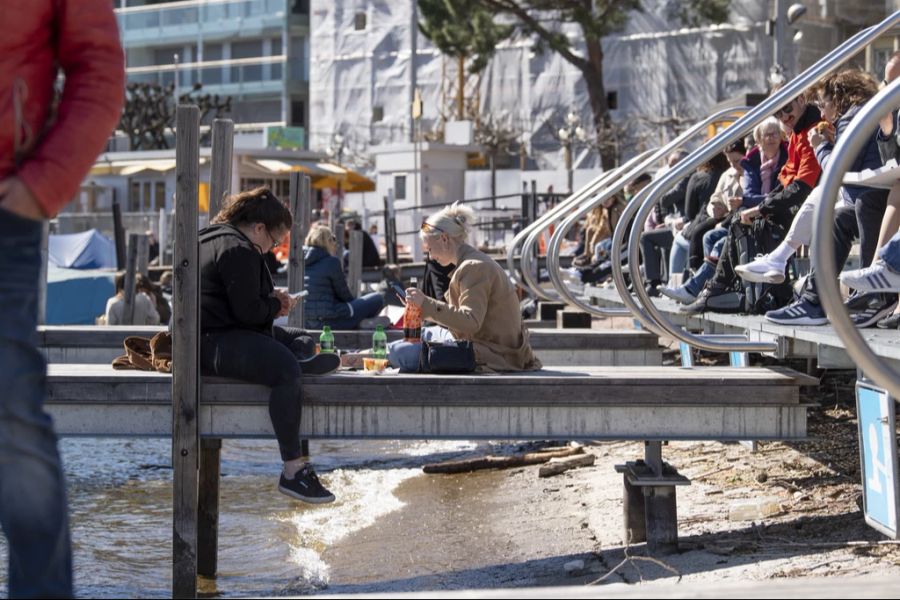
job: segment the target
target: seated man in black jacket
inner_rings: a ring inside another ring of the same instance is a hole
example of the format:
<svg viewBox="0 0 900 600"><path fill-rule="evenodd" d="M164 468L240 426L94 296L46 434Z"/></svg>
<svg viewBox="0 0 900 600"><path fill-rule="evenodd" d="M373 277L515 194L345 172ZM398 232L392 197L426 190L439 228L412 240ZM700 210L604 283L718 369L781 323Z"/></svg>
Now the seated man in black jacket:
<svg viewBox="0 0 900 600"><path fill-rule="evenodd" d="M200 365L205 374L234 378L271 387L269 412L284 464L278 489L287 495L309 503L326 503L336 499L322 484L301 450L299 435L301 413L301 373L311 375L331 373L340 367L340 357L331 353L315 354L315 341L301 330L273 326L274 318L287 315L296 302L289 296L275 288L263 256L291 229L292 217L288 209L265 187L231 196L209 227L199 233L199 259L201 287L201 326Z"/></svg>

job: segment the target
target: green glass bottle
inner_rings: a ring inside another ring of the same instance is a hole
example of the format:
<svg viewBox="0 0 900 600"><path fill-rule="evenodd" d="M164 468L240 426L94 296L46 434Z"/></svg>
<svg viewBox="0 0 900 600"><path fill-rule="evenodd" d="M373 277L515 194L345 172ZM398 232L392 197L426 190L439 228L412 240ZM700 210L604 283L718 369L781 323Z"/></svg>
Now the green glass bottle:
<svg viewBox="0 0 900 600"><path fill-rule="evenodd" d="M329 325L324 327L319 339L319 349L322 354L327 352L332 353L336 352L334 336Z"/></svg>
<svg viewBox="0 0 900 600"><path fill-rule="evenodd" d="M377 325L372 338L372 345L375 358L379 358L382 359L387 358L387 337L383 325Z"/></svg>

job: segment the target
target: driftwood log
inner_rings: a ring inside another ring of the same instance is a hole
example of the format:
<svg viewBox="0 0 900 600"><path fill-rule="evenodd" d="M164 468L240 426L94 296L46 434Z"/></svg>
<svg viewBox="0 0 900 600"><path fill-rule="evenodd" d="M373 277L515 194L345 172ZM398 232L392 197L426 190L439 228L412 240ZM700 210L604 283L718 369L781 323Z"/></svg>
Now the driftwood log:
<svg viewBox="0 0 900 600"><path fill-rule="evenodd" d="M488 469L503 469L545 463L554 458L568 457L585 453L583 447L577 446L531 453L523 453L506 456L482 456L464 459L428 464L423 467L424 473L434 473L453 474Z"/></svg>
<svg viewBox="0 0 900 600"><path fill-rule="evenodd" d="M541 477L548 477L560 474L568 470L580 467L591 466L595 463L595 456L592 454L581 454L576 456L555 458L551 460L546 464L540 467L538 475Z"/></svg>

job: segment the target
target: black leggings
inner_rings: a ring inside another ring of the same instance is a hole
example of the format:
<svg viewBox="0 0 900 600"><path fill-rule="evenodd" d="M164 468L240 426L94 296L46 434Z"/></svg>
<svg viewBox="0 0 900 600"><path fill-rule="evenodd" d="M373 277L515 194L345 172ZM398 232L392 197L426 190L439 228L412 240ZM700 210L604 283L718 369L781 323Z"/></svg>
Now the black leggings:
<svg viewBox="0 0 900 600"><path fill-rule="evenodd" d="M299 433L301 418L301 369L297 359L310 356L314 349L314 341L300 329L273 327L273 337L254 331L237 329L202 333L200 348L200 363L203 374L237 379L271 387L269 403L269 414L279 446L282 459L288 461L302 457Z"/></svg>

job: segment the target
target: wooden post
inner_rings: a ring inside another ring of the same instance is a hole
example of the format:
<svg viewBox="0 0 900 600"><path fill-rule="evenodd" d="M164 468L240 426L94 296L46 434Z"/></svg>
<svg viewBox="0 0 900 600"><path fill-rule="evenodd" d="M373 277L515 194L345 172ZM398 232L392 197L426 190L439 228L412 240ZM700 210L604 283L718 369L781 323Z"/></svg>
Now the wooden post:
<svg viewBox="0 0 900 600"><path fill-rule="evenodd" d="M209 223L215 217L222 205L223 199L230 193L232 173L234 122L229 119L214 119L212 129L212 157L209 204Z"/></svg>
<svg viewBox="0 0 900 600"><path fill-rule="evenodd" d="M139 234L137 240L137 251L136 272L141 274L146 277L149 276L149 237L145 234Z"/></svg>
<svg viewBox="0 0 900 600"><path fill-rule="evenodd" d="M137 268L138 242L139 234L131 233L128 238L128 251L123 293L125 302L124 306L123 325L134 325L134 320L135 288Z"/></svg>
<svg viewBox="0 0 900 600"><path fill-rule="evenodd" d="M336 256L340 259L342 270L344 266L343 256L344 248L344 223L337 221L335 221L332 226L332 231L335 238L336 250Z"/></svg>
<svg viewBox="0 0 900 600"><path fill-rule="evenodd" d="M199 305L198 238L199 138L199 107L179 105L176 116L176 210L174 262L173 327L173 361L175 366L172 380L173 418L173 436L172 457L174 473L173 482L173 598L195 598L197 590L197 543L199 444L198 416L200 389L199 366Z"/></svg>
<svg viewBox="0 0 900 600"><path fill-rule="evenodd" d="M49 245L49 221L44 219L42 230L41 255L41 270L39 278L38 317L38 324L42 325L46 324L47 308L48 277Z"/></svg>
<svg viewBox="0 0 900 600"><path fill-rule="evenodd" d="M119 203L114 198L112 204L113 224L117 262L117 268L119 271L126 269L126 244L125 233L122 221L121 208Z"/></svg>
<svg viewBox="0 0 900 600"><path fill-rule="evenodd" d="M168 217L165 207L159 209L158 230L159 256L158 261L159 266L164 266L168 264L166 254L169 240Z"/></svg>
<svg viewBox="0 0 900 600"><path fill-rule="evenodd" d="M390 264L397 264L397 250L396 223L394 215L393 202L393 190L389 190L388 195L383 197L385 229L386 261Z"/></svg>
<svg viewBox="0 0 900 600"><path fill-rule="evenodd" d="M290 236L290 245L288 265L288 292L293 293L303 292L305 267L303 249L303 242L308 231L311 217L311 207L310 202L311 190L310 186L311 182L309 177L298 172L292 172L289 181L290 208L293 218L293 223ZM303 328L305 324L304 311L304 300L302 296L296 307L288 314L288 325L292 327Z"/></svg>
<svg viewBox="0 0 900 600"><path fill-rule="evenodd" d="M347 277L348 285L353 296L359 296L362 277L363 232L355 230L350 232L349 251L349 261Z"/></svg>
<svg viewBox="0 0 900 600"><path fill-rule="evenodd" d="M198 504L198 533L197 564L198 574L207 577L215 577L217 570L217 552L220 474L222 440L218 438L205 438L201 440L200 478Z"/></svg>

